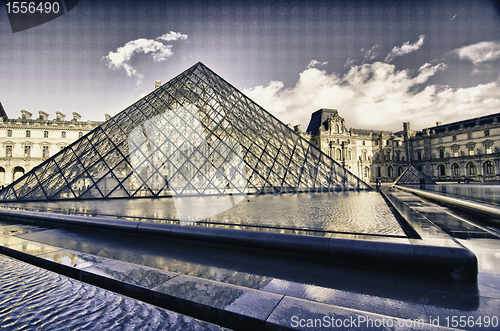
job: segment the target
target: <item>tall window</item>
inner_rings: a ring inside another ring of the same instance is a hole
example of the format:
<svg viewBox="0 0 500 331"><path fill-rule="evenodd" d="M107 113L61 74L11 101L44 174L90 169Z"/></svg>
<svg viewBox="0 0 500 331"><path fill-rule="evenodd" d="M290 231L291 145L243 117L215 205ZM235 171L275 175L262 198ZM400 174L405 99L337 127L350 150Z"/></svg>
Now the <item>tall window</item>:
<svg viewBox="0 0 500 331"><path fill-rule="evenodd" d="M439 149L439 158L444 158L444 149Z"/></svg>
<svg viewBox="0 0 500 331"><path fill-rule="evenodd" d="M486 137L490 135L490 131L489 130L485 130L484 132L484 136Z"/></svg>
<svg viewBox="0 0 500 331"><path fill-rule="evenodd" d="M42 156L44 159L49 157L49 146L42 146Z"/></svg>
<svg viewBox="0 0 500 331"><path fill-rule="evenodd" d="M28 137L28 139L31 135L31 134L30 130L26 130L26 137Z"/></svg>
<svg viewBox="0 0 500 331"><path fill-rule="evenodd" d="M13 146L11 145L6 145L6 157L8 158L12 157L12 152Z"/></svg>
<svg viewBox="0 0 500 331"><path fill-rule="evenodd" d="M31 156L31 146L27 145L25 145L24 148L24 154L25 158L30 158Z"/></svg>
<svg viewBox="0 0 500 331"><path fill-rule="evenodd" d="M472 139L473 138L472 133L471 131L469 134L468 132L468 139Z"/></svg>
<svg viewBox="0 0 500 331"><path fill-rule="evenodd" d="M494 167L493 162L489 161L488 161L484 163L484 173L488 175L493 175L494 173Z"/></svg>
<svg viewBox="0 0 500 331"><path fill-rule="evenodd" d="M441 163L438 167L438 171L440 176L444 176L446 175L445 170L445 166L442 164Z"/></svg>
<svg viewBox="0 0 500 331"><path fill-rule="evenodd" d="M66 138L66 132L64 131L61 132L61 137L64 138Z"/></svg>
<svg viewBox="0 0 500 331"><path fill-rule="evenodd" d="M7 130L7 137L12 137L12 130L8 129L10 130Z"/></svg>
<svg viewBox="0 0 500 331"><path fill-rule="evenodd" d="M475 155L475 150L474 152L475 145L474 143L471 143L467 144L468 151L468 155L472 156Z"/></svg>
<svg viewBox="0 0 500 331"><path fill-rule="evenodd" d="M79 132L79 138L83 137L83 132Z"/></svg>
<svg viewBox="0 0 500 331"><path fill-rule="evenodd" d="M49 134L49 132L48 131L44 131L44 138L48 138Z"/></svg>
<svg viewBox="0 0 500 331"><path fill-rule="evenodd" d="M336 153L335 151L336 155L335 156L336 160L340 160L341 158L341 151L340 149L336 149Z"/></svg>
<svg viewBox="0 0 500 331"><path fill-rule="evenodd" d="M472 176L477 175L477 167L475 163L472 162L468 164L469 175Z"/></svg>
<svg viewBox="0 0 500 331"><path fill-rule="evenodd" d="M453 141L456 141L457 139L456 135L453 135L452 138Z"/></svg>

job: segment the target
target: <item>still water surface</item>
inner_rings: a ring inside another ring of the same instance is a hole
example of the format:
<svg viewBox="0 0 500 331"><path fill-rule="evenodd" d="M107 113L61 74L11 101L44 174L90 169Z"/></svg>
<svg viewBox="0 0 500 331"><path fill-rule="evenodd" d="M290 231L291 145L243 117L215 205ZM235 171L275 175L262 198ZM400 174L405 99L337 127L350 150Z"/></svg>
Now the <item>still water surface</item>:
<svg viewBox="0 0 500 331"><path fill-rule="evenodd" d="M225 211L209 217L203 220L202 224L238 225L324 231L406 236L382 196L377 192L362 192L343 193L311 193L272 195L246 195L243 200ZM92 216L109 216L142 221L159 222L179 221L174 202L171 198L120 199L44 202L9 203L0 205L4 207L18 206L25 209L50 211ZM206 210L221 210L220 204L227 204L228 197L210 196L206 197L190 197L193 206L197 206L191 214L196 214L196 208L203 209L204 214L211 214ZM181 224L185 224L191 220L182 220Z"/></svg>

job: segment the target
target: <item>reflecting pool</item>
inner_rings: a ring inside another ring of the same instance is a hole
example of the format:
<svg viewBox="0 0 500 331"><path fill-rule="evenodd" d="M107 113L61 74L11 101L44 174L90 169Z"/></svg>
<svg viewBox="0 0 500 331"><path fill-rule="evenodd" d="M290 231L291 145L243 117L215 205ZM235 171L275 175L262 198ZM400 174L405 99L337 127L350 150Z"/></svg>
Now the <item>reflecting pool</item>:
<svg viewBox="0 0 500 331"><path fill-rule="evenodd" d="M189 224L195 224L207 226L243 226L277 228L371 234L405 236L404 232L380 193L363 191L344 193L313 193L268 195L248 195L243 198L233 199L233 204L228 206L225 211L216 214L210 213L210 209L221 210L221 204L227 204L227 199L223 197L186 197L186 204L190 204L202 213L215 215L194 223L190 219L179 220L173 199L169 198L114 199L102 200L8 203L0 204L1 207L8 208L18 207L23 209L66 213L89 216L114 217L142 221Z"/></svg>

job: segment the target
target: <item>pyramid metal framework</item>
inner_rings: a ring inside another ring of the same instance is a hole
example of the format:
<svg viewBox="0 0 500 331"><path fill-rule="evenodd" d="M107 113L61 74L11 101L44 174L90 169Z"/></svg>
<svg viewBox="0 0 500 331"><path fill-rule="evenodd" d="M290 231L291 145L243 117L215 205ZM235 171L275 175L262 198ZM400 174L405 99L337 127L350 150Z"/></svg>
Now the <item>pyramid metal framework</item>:
<svg viewBox="0 0 500 331"><path fill-rule="evenodd" d="M183 195L236 195L268 193L361 190L371 190L370 186L366 184L292 130L201 63L198 63L141 99L38 166L0 192L0 200L40 200L157 197Z"/></svg>
<svg viewBox="0 0 500 331"><path fill-rule="evenodd" d="M397 185L401 185L408 184L406 185L428 184L435 185L436 183L416 167L412 163L393 184Z"/></svg>

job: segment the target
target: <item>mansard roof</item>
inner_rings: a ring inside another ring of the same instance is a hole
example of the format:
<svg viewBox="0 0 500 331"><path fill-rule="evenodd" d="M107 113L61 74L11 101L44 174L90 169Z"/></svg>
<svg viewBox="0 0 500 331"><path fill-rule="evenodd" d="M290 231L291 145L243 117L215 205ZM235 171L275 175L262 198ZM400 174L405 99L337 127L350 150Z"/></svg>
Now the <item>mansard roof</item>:
<svg viewBox="0 0 500 331"><path fill-rule="evenodd" d="M329 118L335 118L337 117L343 120L343 118L338 115L338 111L335 109L322 108L312 113L310 122L306 131L307 132L313 135L313 136L318 134L320 126L324 124Z"/></svg>

